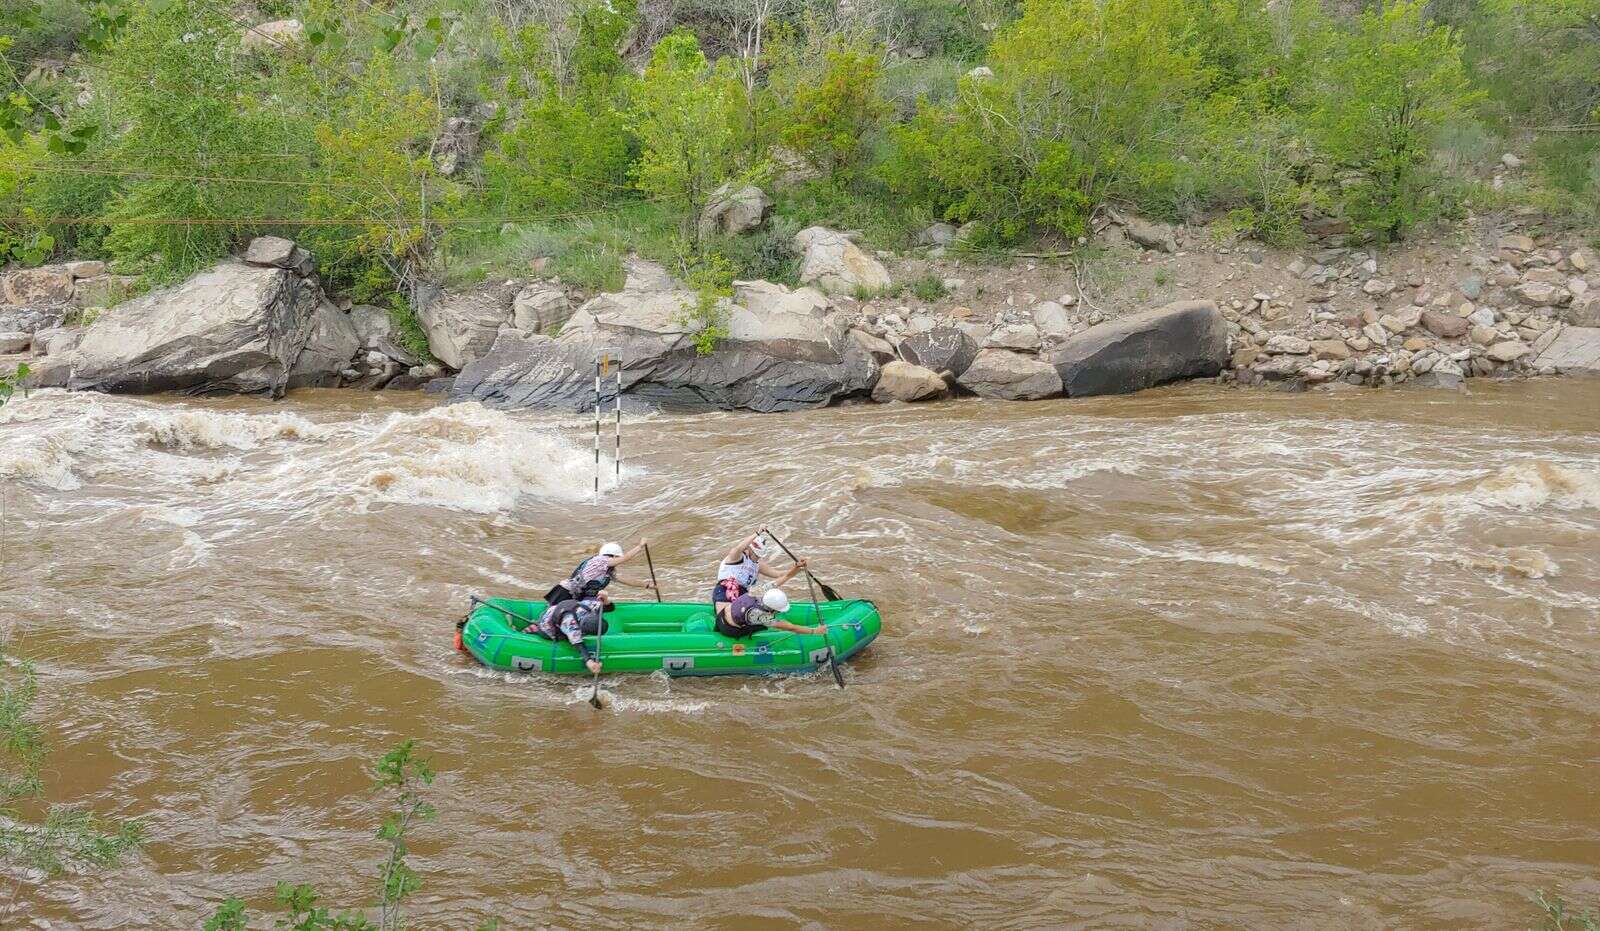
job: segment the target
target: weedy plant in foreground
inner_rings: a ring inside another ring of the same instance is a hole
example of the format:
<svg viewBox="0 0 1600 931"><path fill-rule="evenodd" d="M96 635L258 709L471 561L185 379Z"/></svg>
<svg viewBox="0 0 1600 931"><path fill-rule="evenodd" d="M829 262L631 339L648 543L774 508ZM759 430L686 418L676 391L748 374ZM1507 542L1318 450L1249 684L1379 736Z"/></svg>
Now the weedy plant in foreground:
<svg viewBox="0 0 1600 931"><path fill-rule="evenodd" d="M405 927L403 902L422 885L419 875L407 864L408 848L406 838L411 827L434 818L437 811L425 800L423 792L436 776L429 762L415 755L415 741L407 738L379 759L374 767L374 790L386 795L392 803L376 835L389 846L379 870L380 892L378 902L370 909L347 909L335 914L331 908L317 904L322 897L311 884L278 883L275 902L287 912L275 922L275 927L297 931L397 931ZM245 931L249 917L243 901L230 896L204 925L205 931ZM493 921L480 927L479 931L489 931L497 926ZM377 910L378 922L371 921L369 911Z"/></svg>
<svg viewBox="0 0 1600 931"><path fill-rule="evenodd" d="M12 397L18 387L22 388L26 397L26 388L25 381L31 373L30 367L24 363L20 363L13 372L8 374L0 373L0 405L2 405Z"/></svg>
<svg viewBox="0 0 1600 931"><path fill-rule="evenodd" d="M48 748L41 726L30 717L38 692L36 671L31 663L6 655L4 642L0 640L0 866L10 878L11 890L0 907L0 926L5 926L19 904L18 898L25 883L46 881L76 870L113 865L142 842L142 829L137 821L110 822L82 807L45 804L42 771Z"/></svg>
<svg viewBox="0 0 1600 931"><path fill-rule="evenodd" d="M1559 895L1547 897L1545 891L1541 890L1537 893L1536 900L1545 913L1545 919L1539 926L1538 931L1600 931L1600 911L1586 908L1575 909Z"/></svg>

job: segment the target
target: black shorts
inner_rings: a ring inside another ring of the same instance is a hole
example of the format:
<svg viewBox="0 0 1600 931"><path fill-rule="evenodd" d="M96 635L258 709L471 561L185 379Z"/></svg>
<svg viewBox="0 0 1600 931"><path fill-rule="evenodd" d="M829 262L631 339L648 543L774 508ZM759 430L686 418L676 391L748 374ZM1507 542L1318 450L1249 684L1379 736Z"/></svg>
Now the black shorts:
<svg viewBox="0 0 1600 931"><path fill-rule="evenodd" d="M728 637L737 639L749 637L756 633L769 629L765 625L754 624L742 627L731 625L719 614L715 620L715 627L718 633Z"/></svg>

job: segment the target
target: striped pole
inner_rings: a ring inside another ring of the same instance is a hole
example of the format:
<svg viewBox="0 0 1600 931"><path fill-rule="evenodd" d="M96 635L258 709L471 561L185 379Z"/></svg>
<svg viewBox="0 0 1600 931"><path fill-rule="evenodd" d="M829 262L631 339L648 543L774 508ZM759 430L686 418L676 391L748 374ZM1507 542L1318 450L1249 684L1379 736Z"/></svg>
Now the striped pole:
<svg viewBox="0 0 1600 931"><path fill-rule="evenodd" d="M614 469L615 473L615 484L620 487L620 475L622 459L621 452L621 428L622 418L621 397L623 389L622 370L622 362L619 358L619 363L616 369L615 425Z"/></svg>
<svg viewBox="0 0 1600 931"><path fill-rule="evenodd" d="M601 359L595 358L595 377L594 381L595 403L594 460L594 478L593 497L594 503L598 502L601 469L600 467L601 407Z"/></svg>

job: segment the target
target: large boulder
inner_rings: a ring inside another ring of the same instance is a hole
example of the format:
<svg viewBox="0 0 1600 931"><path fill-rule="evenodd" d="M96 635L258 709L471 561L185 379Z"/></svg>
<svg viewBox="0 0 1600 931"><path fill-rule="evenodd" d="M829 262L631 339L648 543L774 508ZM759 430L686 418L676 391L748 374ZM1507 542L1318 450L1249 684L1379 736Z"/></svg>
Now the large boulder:
<svg viewBox="0 0 1600 931"><path fill-rule="evenodd" d="M39 329L32 334L33 351L41 355L58 355L75 349L81 341L86 331L80 327L65 327L58 326Z"/></svg>
<svg viewBox="0 0 1600 931"><path fill-rule="evenodd" d="M622 365L623 392L646 402L671 408L776 411L822 406L842 397L865 395L876 381L880 369L868 351L847 335L847 321L827 304L817 307L807 289L792 291L771 285L756 288L742 282L752 306L724 300L728 335L711 353L699 354L694 343L694 326L688 322L698 295L688 290L627 291L600 295L581 306L556 338L527 336L510 329L503 331L488 353L462 370L451 391L452 400L476 400L492 406L582 410L593 404L594 360L605 355ZM608 397L615 393L614 381L607 379L602 391Z"/></svg>
<svg viewBox="0 0 1600 931"><path fill-rule="evenodd" d="M361 341L349 317L324 298L317 306L312 315L312 325L303 349L291 368L287 387L332 387L338 384L341 373L360 349Z"/></svg>
<svg viewBox="0 0 1600 931"><path fill-rule="evenodd" d="M363 349L382 353L405 367L421 365L424 361L400 343L390 313L384 308L371 305L356 305L349 311L349 318Z"/></svg>
<svg viewBox="0 0 1600 931"><path fill-rule="evenodd" d="M572 315L574 308L563 288L548 282L536 281L519 291L513 300L512 325L525 335L534 335L551 332L565 323Z"/></svg>
<svg viewBox="0 0 1600 931"><path fill-rule="evenodd" d="M324 313L325 299L315 282L286 269L227 261L174 286L124 303L102 314L87 332L75 352L69 388L134 393L180 390L196 393L235 392L281 396L293 375L299 383L320 382L333 362L322 351L345 337ZM301 355L314 336L320 341L313 357L301 364ZM342 361L330 370L335 374L344 366Z"/></svg>
<svg viewBox="0 0 1600 931"><path fill-rule="evenodd" d="M1011 400L1029 400L1046 398L1060 394L1063 385L1055 367L1034 357L1005 349L990 348L981 350L958 379L959 384L983 397Z"/></svg>
<svg viewBox="0 0 1600 931"><path fill-rule="evenodd" d="M1228 335L1226 322L1215 304L1209 301L1183 301L1102 323L1064 341L1049 357L1059 374L1064 389L1069 396L1127 393L1176 380L1217 375L1228 362Z"/></svg>
<svg viewBox="0 0 1600 931"><path fill-rule="evenodd" d="M798 279L804 284L811 284L830 295L852 295L859 291L875 293L888 289L892 283L888 272L878 260L856 246L844 233L814 225L797 233L794 240L794 249L803 256Z"/></svg>
<svg viewBox="0 0 1600 931"><path fill-rule="evenodd" d="M43 305L64 304L72 300L74 294L73 277L69 271L60 266L47 266L15 271L3 277L3 297L8 303L26 305Z"/></svg>
<svg viewBox="0 0 1600 931"><path fill-rule="evenodd" d="M515 298L520 289L520 282L508 281L480 286L465 291L445 292L419 302L417 317L427 335L430 353L451 369L460 369L487 352L493 344L500 329L511 322Z"/></svg>
<svg viewBox="0 0 1600 931"><path fill-rule="evenodd" d="M1577 375L1600 376L1600 327L1566 326L1538 355L1534 361L1537 366L1552 366L1564 374Z"/></svg>
<svg viewBox="0 0 1600 931"><path fill-rule="evenodd" d="M904 361L895 360L884 365L877 382L872 389L871 396L874 401L883 402L895 401L912 402L936 398L944 394L947 387L945 382L937 373Z"/></svg>
<svg viewBox="0 0 1600 931"><path fill-rule="evenodd" d="M760 187L750 184L736 185L729 181L715 190L701 213L698 222L700 236L705 237L718 233L736 235L759 228L765 220L773 205L772 201Z"/></svg>
<svg viewBox="0 0 1600 931"><path fill-rule="evenodd" d="M958 377L971 365L979 350L978 342L958 326L943 325L903 338L898 347L899 355L906 361L936 372L947 372L953 377Z"/></svg>
<svg viewBox="0 0 1600 931"><path fill-rule="evenodd" d="M1178 248L1173 230L1169 226L1148 221L1135 217L1130 217L1123 220L1124 229L1129 239L1146 249L1167 253L1175 253Z"/></svg>

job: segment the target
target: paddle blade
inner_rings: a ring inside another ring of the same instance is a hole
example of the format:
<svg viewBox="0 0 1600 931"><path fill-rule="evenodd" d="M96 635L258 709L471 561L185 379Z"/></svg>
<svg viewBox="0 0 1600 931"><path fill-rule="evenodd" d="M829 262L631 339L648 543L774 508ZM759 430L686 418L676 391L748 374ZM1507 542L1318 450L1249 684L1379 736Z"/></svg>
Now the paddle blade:
<svg viewBox="0 0 1600 931"><path fill-rule="evenodd" d="M595 709L603 709L603 705L599 696L598 685L592 691L589 702Z"/></svg>
<svg viewBox="0 0 1600 931"><path fill-rule="evenodd" d="M837 660L830 651L830 667L839 689L845 689L845 684L844 679Z"/></svg>
<svg viewBox="0 0 1600 931"><path fill-rule="evenodd" d="M833 588L820 580L816 581L825 599L831 601L836 601L843 600Z"/></svg>

